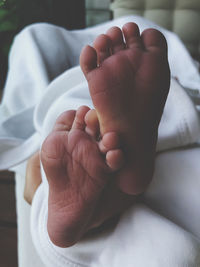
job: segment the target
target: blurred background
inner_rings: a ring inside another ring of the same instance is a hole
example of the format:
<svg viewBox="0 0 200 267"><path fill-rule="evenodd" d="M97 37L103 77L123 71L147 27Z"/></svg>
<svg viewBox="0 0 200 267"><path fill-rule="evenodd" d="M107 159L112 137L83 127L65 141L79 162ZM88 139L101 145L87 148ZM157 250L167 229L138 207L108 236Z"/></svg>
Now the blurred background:
<svg viewBox="0 0 200 267"><path fill-rule="evenodd" d="M0 0L0 89L2 90L5 82L8 64L8 55L11 44L15 35L27 25L39 22L45 22L54 24L69 29L80 29L88 26L97 24L112 19L112 13L109 7L111 0L78 0L74 1L70 0L25 0Z"/></svg>
<svg viewBox="0 0 200 267"><path fill-rule="evenodd" d="M7 60L8 53L14 37L17 33L27 25L38 22L46 22L51 23L70 29L81 28L85 27L85 12L84 10L85 4L83 0L70 1L62 0L58 1L54 0L0 0L0 75L0 88L2 88L4 84L7 70L7 66L8 58Z"/></svg>

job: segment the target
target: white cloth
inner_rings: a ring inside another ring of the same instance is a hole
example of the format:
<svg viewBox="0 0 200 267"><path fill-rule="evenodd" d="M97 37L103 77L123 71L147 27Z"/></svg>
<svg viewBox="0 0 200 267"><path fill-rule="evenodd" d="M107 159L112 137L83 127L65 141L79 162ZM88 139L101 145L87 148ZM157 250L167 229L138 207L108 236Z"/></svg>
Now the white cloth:
<svg viewBox="0 0 200 267"><path fill-rule="evenodd" d="M108 28L115 25L121 27L125 23L131 21L138 23L141 31L152 26L161 30L167 39L169 51L169 60L172 77L178 78L179 84L175 79L171 79L171 88L159 129L159 135L157 149L156 171L152 182L144 197L144 203L134 206L123 214L115 228L106 232L83 240L71 248L64 249L54 246L49 239L46 225L47 217L48 185L43 172L43 180L34 197L31 214L31 233L36 249L45 265L49 267L73 266L116 267L120 266L153 267L162 266L166 267L177 266L200 266L200 228L199 224L200 212L200 197L198 191L200 180L200 168L198 162L200 154L200 149L196 148L200 132L199 120L197 110L191 98L195 101L199 99L200 93L200 77L195 64L179 39L176 35L159 27L148 21L136 16L129 16L84 30L68 31L58 27L46 24L40 24L29 26L16 37L10 55L10 66L3 99L0 109L0 169L9 168L23 162L39 148L41 143L51 130L54 123L59 114L68 109L75 109L81 105L92 106L87 84L79 67L70 68L78 64L79 56L82 47L86 44L91 44L98 34L105 33ZM12 169L24 176L24 166L19 165ZM187 88L190 98L183 88ZM189 148L192 144L195 148Z"/></svg>
<svg viewBox="0 0 200 267"><path fill-rule="evenodd" d="M21 173L17 172L15 176L16 186L16 194L17 206L16 204L17 212L17 227L18 245L17 243L18 251L18 267L44 267L44 265L41 260L34 245L32 241L30 227L30 217L31 207L24 199L24 195L25 177L24 173ZM21 165L21 169L26 167L26 163L25 161L22 167Z"/></svg>

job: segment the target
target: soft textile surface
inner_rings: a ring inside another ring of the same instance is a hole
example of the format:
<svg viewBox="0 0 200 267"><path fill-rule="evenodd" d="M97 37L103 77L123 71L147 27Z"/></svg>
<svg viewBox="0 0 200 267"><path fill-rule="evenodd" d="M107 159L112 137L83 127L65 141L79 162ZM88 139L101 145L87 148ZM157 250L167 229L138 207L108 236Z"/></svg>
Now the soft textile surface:
<svg viewBox="0 0 200 267"><path fill-rule="evenodd" d="M43 182L38 189L34 198L31 213L31 233L36 250L47 267L68 266L90 266L94 267L111 266L115 267L128 266L145 267L198 266L200 262L200 231L199 227L200 211L200 196L198 188L200 187L200 167L199 163L200 149L197 144L199 140L200 129L197 109L193 101L199 100L200 84L200 77L195 65L177 36L160 28L167 38L169 50L169 59L172 77L170 92L159 129L158 152L154 178L144 197L143 203L134 206L125 212L113 228L95 235L86 238L71 248L63 249L54 246L49 239L46 226L47 215L48 185L43 172ZM80 51L84 44L92 43L96 35L104 32L113 25L121 26L128 21L134 21L138 23L141 30L150 27L158 27L152 23L139 17L129 16L98 26L80 31L69 31L47 24L39 24L28 27L16 37L10 56L10 67L3 100L0 111L1 124L0 131L1 138L0 169L7 168L23 162L40 147L42 141L50 131L58 115L66 109L75 109L83 104L92 107L87 85L79 67L70 68L78 63ZM24 165L18 165L12 169L24 176ZM183 87L187 88L191 98L185 91Z"/></svg>
<svg viewBox="0 0 200 267"><path fill-rule="evenodd" d="M31 236L30 227L30 216L31 208L29 204L25 201L23 196L24 194L25 179L24 175L24 171L26 166L26 162L24 162L24 164L20 166L21 170L21 172L18 171L15 178L16 184L16 192L17 204L16 202L17 210L17 230L18 240L17 244L18 252L18 267L44 267L44 265L41 260L33 244Z"/></svg>

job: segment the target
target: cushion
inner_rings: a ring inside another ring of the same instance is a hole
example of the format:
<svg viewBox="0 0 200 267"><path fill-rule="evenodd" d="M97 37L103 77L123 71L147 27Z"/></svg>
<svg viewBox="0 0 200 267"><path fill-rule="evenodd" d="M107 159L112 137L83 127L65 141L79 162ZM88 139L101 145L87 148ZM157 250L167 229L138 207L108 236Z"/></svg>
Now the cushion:
<svg viewBox="0 0 200 267"><path fill-rule="evenodd" d="M133 14L142 16L150 20L167 29L176 33L182 40L190 52L194 57L199 58L200 54L200 0L136 0L114 0L111 5L111 9L113 12L113 17L116 18L121 16Z"/></svg>
<svg viewBox="0 0 200 267"><path fill-rule="evenodd" d="M111 19L111 13L109 5L110 5L110 0L100 0L102 1L96 0L85 0L86 14L86 26L90 26L94 25L107 21Z"/></svg>

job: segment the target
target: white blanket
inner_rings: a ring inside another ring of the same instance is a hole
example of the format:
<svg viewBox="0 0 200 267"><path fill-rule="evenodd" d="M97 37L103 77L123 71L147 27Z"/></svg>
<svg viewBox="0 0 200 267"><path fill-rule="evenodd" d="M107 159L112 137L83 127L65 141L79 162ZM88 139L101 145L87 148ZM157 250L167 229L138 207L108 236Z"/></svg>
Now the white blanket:
<svg viewBox="0 0 200 267"><path fill-rule="evenodd" d="M138 23L141 31L152 26L161 30L167 39L169 51L169 60L172 76L170 92L159 128L159 135L157 149L158 153L154 178L145 195L143 204L135 205L124 213L115 227L104 232L83 240L71 248L63 249L54 246L49 239L46 226L47 215L48 185L43 172L43 182L37 191L33 201L31 220L31 227L32 237L36 248L45 265L49 267L73 266L112 267L125 266L144 267L148 266L157 267L200 266L200 196L199 192L200 184L200 169L199 165L200 151L198 144L200 132L199 118L197 113L200 95L200 77L195 64L179 39L176 35L159 27L148 21L136 16L129 16L84 30L68 31L58 27L46 24L41 24L29 26L16 37L10 55L9 71L2 103L0 107L0 169L10 168L14 166L13 170L20 172L24 175L24 170L19 163L23 162L40 148L41 143L50 131L58 115L68 109L75 109L82 105L92 106L87 84L79 67L71 68L78 64L79 56L82 47L86 44L91 44L96 36L101 33L105 33L108 28L114 25L121 27L124 23L131 21ZM178 83L173 77L178 78Z"/></svg>

